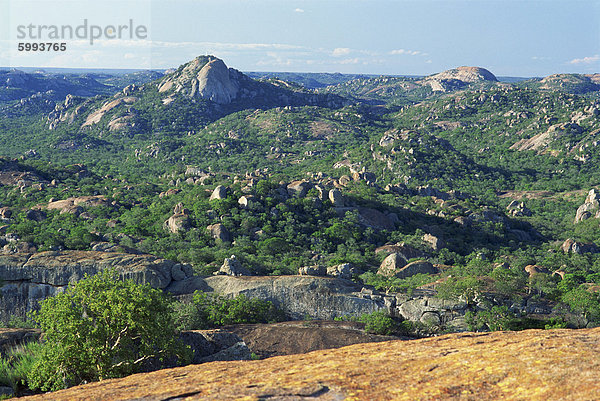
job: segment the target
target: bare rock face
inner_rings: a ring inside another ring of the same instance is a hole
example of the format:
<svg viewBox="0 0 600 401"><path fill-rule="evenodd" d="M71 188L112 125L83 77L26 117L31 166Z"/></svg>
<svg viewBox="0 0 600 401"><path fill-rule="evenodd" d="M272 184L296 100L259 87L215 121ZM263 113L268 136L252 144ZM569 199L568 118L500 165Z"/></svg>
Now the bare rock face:
<svg viewBox="0 0 600 401"><path fill-rule="evenodd" d="M209 200L220 199L225 199L227 195L227 189L226 187L222 185L218 185L213 191L209 199Z"/></svg>
<svg viewBox="0 0 600 401"><path fill-rule="evenodd" d="M468 84L482 82L498 82L497 78L489 71L480 67L471 67L464 66L448 70L425 78L419 82L422 84L430 86L434 91L445 91L458 89Z"/></svg>
<svg viewBox="0 0 600 401"><path fill-rule="evenodd" d="M226 242L230 242L231 240L231 236L229 232L226 227L222 224L220 223L216 223L218 224L213 224L206 227L206 228L210 233L211 236L215 239L222 240L220 241Z"/></svg>
<svg viewBox="0 0 600 401"><path fill-rule="evenodd" d="M360 274L360 271L349 263L343 263L343 264L327 267L327 276L335 277L343 279L352 279L352 276L356 274Z"/></svg>
<svg viewBox="0 0 600 401"><path fill-rule="evenodd" d="M224 259L223 265L221 267L218 272L215 273L215 275L243 276L248 276L253 275L247 269L242 266L241 262L237 259L235 255L233 255L229 258Z"/></svg>
<svg viewBox="0 0 600 401"><path fill-rule="evenodd" d="M140 284L148 283L157 288L164 289L174 282L188 278L193 275L192 267L156 257L151 255L139 255L110 252L80 251L65 251L59 252L50 251L37 253L20 253L4 255L0 254L0 317L0 321L6 321L12 316L24 318L28 312L37 309L39 301L63 291L69 283L80 281L86 274L92 275L109 268L113 268L117 270L121 277L131 279Z"/></svg>
<svg viewBox="0 0 600 401"><path fill-rule="evenodd" d="M191 227L191 222L189 216L186 214L181 213L179 214L175 214L170 217L165 221L164 226L172 233L178 233L188 231Z"/></svg>
<svg viewBox="0 0 600 401"><path fill-rule="evenodd" d="M445 242L440 238L434 235L427 233L423 235L423 241L429 245L433 250L438 251L446 246Z"/></svg>
<svg viewBox="0 0 600 401"><path fill-rule="evenodd" d="M328 196L334 207L344 207L345 205L345 201L343 196L340 190L336 188L335 189L331 189Z"/></svg>
<svg viewBox="0 0 600 401"><path fill-rule="evenodd" d="M287 185L287 191L290 197L291 196L302 197L306 196L307 193L311 187L311 185L309 182L302 180L297 180L299 181L294 181Z"/></svg>
<svg viewBox="0 0 600 401"><path fill-rule="evenodd" d="M382 262L377 272L377 273L386 277L390 277L394 276L399 269L405 266L408 260L403 254L395 252L387 256Z"/></svg>
<svg viewBox="0 0 600 401"><path fill-rule="evenodd" d="M567 239L562 245L561 248L564 253L573 253L577 254L590 253L597 253L599 248L593 243L583 243L575 241L571 239Z"/></svg>
<svg viewBox="0 0 600 401"><path fill-rule="evenodd" d="M319 276L325 276L327 272L327 270L324 266L320 265L314 265L310 266L303 266L298 269L298 275Z"/></svg>
<svg viewBox="0 0 600 401"><path fill-rule="evenodd" d="M578 208L574 222L575 223L594 217L596 218L600 218L600 198L596 192L595 189L591 189L588 194L583 204Z"/></svg>
<svg viewBox="0 0 600 401"><path fill-rule="evenodd" d="M229 70L223 61L210 55L208 58L204 57L198 57L186 65L183 70L173 75L166 77L159 85L159 92L166 92L172 90L179 92L190 97L199 97L220 104L229 104L237 97L239 89L239 85L233 72Z"/></svg>
<svg viewBox="0 0 600 401"><path fill-rule="evenodd" d="M215 59L206 64L200 71L197 76L198 85L197 90L198 96L212 101L219 104L228 104L237 97L238 88L237 84L230 79L229 70L223 61L219 59Z"/></svg>
<svg viewBox="0 0 600 401"><path fill-rule="evenodd" d="M337 349L316 351L306 354L282 356L258 361L238 362L216 362L134 375L119 379L92 383L57 392L27 397L26 400L79 401L110 401L140 399L159 400L191 398L209 400L237 399L320 400L415 400L419 399L442 400L476 399L480 401L511 400L551 401L566 400L600 400L600 328L577 330L528 330L513 332L469 333L452 334L410 341L393 341L358 344Z"/></svg>
<svg viewBox="0 0 600 401"><path fill-rule="evenodd" d="M429 262L425 261L415 261L408 264L402 268L397 271L394 276L400 279L407 278L417 274L436 274L440 271Z"/></svg>

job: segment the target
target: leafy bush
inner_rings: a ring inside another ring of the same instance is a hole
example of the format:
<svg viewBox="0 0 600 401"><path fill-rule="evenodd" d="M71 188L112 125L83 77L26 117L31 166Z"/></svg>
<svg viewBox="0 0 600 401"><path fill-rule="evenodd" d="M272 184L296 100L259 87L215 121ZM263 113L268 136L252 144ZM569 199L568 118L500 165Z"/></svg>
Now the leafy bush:
<svg viewBox="0 0 600 401"><path fill-rule="evenodd" d="M445 299L455 299L464 298L467 303L472 303L480 292L482 291L484 284L478 277L447 277L449 278L438 286L438 297Z"/></svg>
<svg viewBox="0 0 600 401"><path fill-rule="evenodd" d="M42 345L39 341L32 341L22 345L15 347L9 351L5 357L0 358L0 385L11 387L17 396L21 390L28 387L27 377L28 373L39 358Z"/></svg>
<svg viewBox="0 0 600 401"><path fill-rule="evenodd" d="M429 283L435 280L435 277L427 274L416 274L410 277L403 279L392 277L386 277L382 275L370 272L360 274L359 278L363 281L364 284L371 285L378 290L388 292L405 292L411 295L416 288Z"/></svg>
<svg viewBox="0 0 600 401"><path fill-rule="evenodd" d="M176 303L175 308L175 319L177 327L182 330L206 329L235 324L266 323L272 323L285 320L285 314L280 310L274 306L272 302L253 298L249 298L242 294L232 298L227 298L212 294L208 294L201 291L195 291L192 304Z"/></svg>
<svg viewBox="0 0 600 401"><path fill-rule="evenodd" d="M156 364L162 364L171 358L179 358L180 363L187 359L188 352L178 338L173 321L169 302L162 292L147 285L139 285L130 280L121 281L115 271L106 271L94 276L87 277L71 286L63 293L43 301L39 312L33 315L45 335L40 357L34 364L27 377L31 388L45 391L56 390L85 382L120 377L147 369Z"/></svg>
<svg viewBox="0 0 600 401"><path fill-rule="evenodd" d="M398 322L391 317L386 313L382 311L376 311L369 314L364 314L359 317L358 321L365 324L365 330L369 333L381 335L392 335L397 334L400 328Z"/></svg>
<svg viewBox="0 0 600 401"><path fill-rule="evenodd" d="M508 306L499 306L495 305L489 310L484 310L476 312L468 311L465 316L469 330L474 331L491 330L489 331L511 330L515 317L513 313L509 311Z"/></svg>

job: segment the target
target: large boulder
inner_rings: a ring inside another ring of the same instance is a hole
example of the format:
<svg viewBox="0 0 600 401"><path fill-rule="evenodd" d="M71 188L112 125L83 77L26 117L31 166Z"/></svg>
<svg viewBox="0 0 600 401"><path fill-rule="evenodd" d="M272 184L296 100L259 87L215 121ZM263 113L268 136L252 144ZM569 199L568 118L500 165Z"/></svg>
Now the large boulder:
<svg viewBox="0 0 600 401"><path fill-rule="evenodd" d="M342 193L339 189L335 188L330 190L328 195L329 199L335 208L336 207L344 207L345 205L344 197L343 197Z"/></svg>
<svg viewBox="0 0 600 401"><path fill-rule="evenodd" d="M551 274L552 272L548 269L542 266L536 265L528 265L524 267L525 272L529 275L530 279L531 278L538 274Z"/></svg>
<svg viewBox="0 0 600 401"><path fill-rule="evenodd" d="M575 241L571 239L568 239L562 244L561 248L564 253L573 253L577 254L590 253L598 253L598 247L593 243L584 243Z"/></svg>
<svg viewBox="0 0 600 401"><path fill-rule="evenodd" d="M234 276L249 276L252 274L247 269L242 266L241 262L237 259L235 255L233 255L230 257L225 259L221 267L218 272L215 272L215 274Z"/></svg>
<svg viewBox="0 0 600 401"><path fill-rule="evenodd" d="M319 276L324 276L327 274L327 270L324 266L320 265L313 265L309 266L303 266L298 269L298 275Z"/></svg>
<svg viewBox="0 0 600 401"><path fill-rule="evenodd" d="M171 216L166 220L163 226L167 229L172 233L176 233L185 232L189 230L192 226L191 224L191 220L188 214L183 213L179 213Z"/></svg>
<svg viewBox="0 0 600 401"><path fill-rule="evenodd" d="M396 278L403 279L413 276L417 274L436 274L440 271L429 262L423 260L419 260L410 263L398 270L394 275Z"/></svg>
<svg viewBox="0 0 600 401"><path fill-rule="evenodd" d="M427 233L423 235L423 241L431 247L434 251L438 251L445 247L446 245L444 241L439 237L432 234Z"/></svg>
<svg viewBox="0 0 600 401"><path fill-rule="evenodd" d="M356 268L349 263L345 263L337 265L328 267L326 272L328 276L337 277L343 279L351 279L353 275L360 273L359 269Z"/></svg>
<svg viewBox="0 0 600 401"><path fill-rule="evenodd" d="M193 355L191 363L196 364L215 361L223 361L246 360L251 359L251 351L244 342L238 335L222 330L191 330L181 332L180 337L185 345L190 346Z"/></svg>
<svg viewBox="0 0 600 401"><path fill-rule="evenodd" d="M386 277L390 277L394 276L399 269L405 266L408 260L403 254L394 252L386 257L382 262L377 272L377 273Z"/></svg>
<svg viewBox="0 0 600 401"><path fill-rule="evenodd" d="M47 216L45 212L41 210L35 209L31 209L26 212L25 218L32 221L39 222L46 220Z"/></svg>
<svg viewBox="0 0 600 401"><path fill-rule="evenodd" d="M600 218L600 199L595 189L591 189L588 194L583 204L577 209L576 216L574 222L575 223L594 217L596 218Z"/></svg>
<svg viewBox="0 0 600 401"><path fill-rule="evenodd" d="M226 227L222 224L221 223L218 223L207 226L206 228L209 232L212 237L212 238L223 241L224 242L230 242L231 240L231 236L229 232Z"/></svg>
<svg viewBox="0 0 600 401"><path fill-rule="evenodd" d="M0 219L10 219L12 215L12 211L10 208L6 207L1 207L0 210Z"/></svg>
<svg viewBox="0 0 600 401"><path fill-rule="evenodd" d="M297 180L299 181L294 181L287 185L287 191L289 195L289 196L302 197L306 196L307 193L311 187L310 183L304 180Z"/></svg>
<svg viewBox="0 0 600 401"><path fill-rule="evenodd" d="M416 258L422 258L426 256L423 252L402 242L402 243L391 244L387 244L382 246L375 249L375 254L384 253L397 253L401 254L404 259L408 261L408 260Z"/></svg>
<svg viewBox="0 0 600 401"><path fill-rule="evenodd" d="M209 200L220 199L225 199L227 195L227 189L226 187L222 185L218 185L213 191L209 199Z"/></svg>

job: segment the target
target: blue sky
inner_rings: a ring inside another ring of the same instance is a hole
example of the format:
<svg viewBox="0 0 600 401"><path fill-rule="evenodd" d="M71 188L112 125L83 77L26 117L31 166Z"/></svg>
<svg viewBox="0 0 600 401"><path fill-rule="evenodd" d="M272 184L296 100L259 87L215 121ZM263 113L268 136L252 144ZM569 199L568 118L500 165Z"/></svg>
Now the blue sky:
<svg viewBox="0 0 600 401"><path fill-rule="evenodd" d="M38 67L168 68L177 66L201 54L213 54L224 59L229 66L246 71L286 71L424 75L463 65L482 66L501 76L542 76L561 72L600 73L600 1L531 1L525 0L481 1L319 0L274 0L114 1L62 0L54 1L0 0L0 65ZM144 38L99 39L91 46L88 40L66 38L67 52L18 52L17 29L18 25L81 25L84 19L102 28L112 25L126 24L130 19L148 28L148 36Z"/></svg>

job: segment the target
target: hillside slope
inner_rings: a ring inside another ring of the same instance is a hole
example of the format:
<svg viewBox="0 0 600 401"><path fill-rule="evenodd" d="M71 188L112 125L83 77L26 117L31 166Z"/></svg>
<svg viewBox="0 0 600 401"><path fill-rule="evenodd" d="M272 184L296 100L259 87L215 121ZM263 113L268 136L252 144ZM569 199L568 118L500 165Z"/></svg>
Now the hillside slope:
<svg viewBox="0 0 600 401"><path fill-rule="evenodd" d="M266 399L289 400L315 399L326 400L537 400L596 400L600 398L600 329L577 330L564 330L454 334L413 341L397 341L354 345L335 350L317 351L306 354L277 357L259 361L239 362L217 362L135 375L122 379L94 383L46 395L24 398L24 400L143 400L244 399L253 400Z"/></svg>

